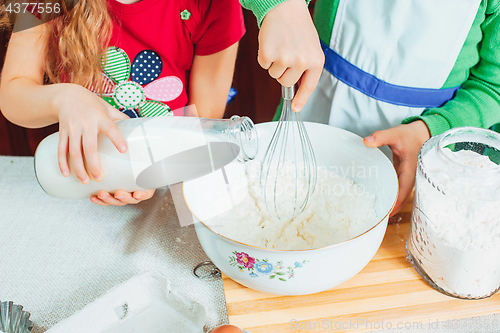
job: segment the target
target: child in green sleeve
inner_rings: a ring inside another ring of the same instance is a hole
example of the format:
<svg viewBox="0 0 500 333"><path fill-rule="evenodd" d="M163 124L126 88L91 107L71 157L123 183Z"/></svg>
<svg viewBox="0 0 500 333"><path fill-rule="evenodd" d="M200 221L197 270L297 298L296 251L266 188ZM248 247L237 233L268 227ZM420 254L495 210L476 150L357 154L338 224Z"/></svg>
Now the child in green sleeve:
<svg viewBox="0 0 500 333"><path fill-rule="evenodd" d="M420 147L428 138L454 127L469 126L489 128L500 122L500 0L355 0L317 0L314 12L314 21L325 57L325 64L317 86L304 106L304 96L298 103L303 120L319 122L346 129L364 137L365 144L370 147L388 146L392 151L394 164L400 180L399 198L393 214L404 206L413 188L417 157ZM259 54L276 54L273 64L288 61L307 51L310 55L307 61L301 61L307 66L317 58L315 38L309 30L308 21L298 12L306 13L304 0L240 0L245 7L253 10L262 24L259 39L260 43ZM293 47L279 37L287 34L279 24L291 26L289 33L296 34ZM284 73L291 70L300 73L301 66L292 62ZM274 46L263 42L274 39ZM307 90L315 83L310 80ZM283 79L270 71L271 76ZM286 17L294 17L291 22ZM301 89L304 83L302 75Z"/></svg>

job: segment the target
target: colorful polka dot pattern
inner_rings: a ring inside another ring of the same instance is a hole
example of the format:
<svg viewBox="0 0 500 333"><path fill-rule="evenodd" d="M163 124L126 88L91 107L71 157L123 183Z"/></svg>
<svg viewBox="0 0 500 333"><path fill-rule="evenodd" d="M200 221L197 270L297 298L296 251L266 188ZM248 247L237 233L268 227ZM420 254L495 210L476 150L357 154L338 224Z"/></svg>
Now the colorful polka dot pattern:
<svg viewBox="0 0 500 333"><path fill-rule="evenodd" d="M102 59L101 67L103 68L103 72L111 79L116 83L128 80L130 71L130 61L128 56L125 51L117 47L111 47L107 49L105 58Z"/></svg>
<svg viewBox="0 0 500 333"><path fill-rule="evenodd" d="M110 104L132 118L140 117L169 116L174 115L169 106L159 101L171 101L180 96L184 88L181 80L177 77L173 76L165 77L155 81L161 74L163 67L162 60L156 52L149 50L142 51L135 57L132 66L126 53L121 49L117 47L111 47L107 49L105 61L102 63L104 75L104 92L102 97Z"/></svg>
<svg viewBox="0 0 500 333"><path fill-rule="evenodd" d="M98 91L97 86L91 83L90 82L88 86L85 87L92 91L96 93L102 93L104 97L105 96L111 96L113 93L115 87L115 83L109 78L108 78L106 74L102 73L102 84L101 91Z"/></svg>
<svg viewBox="0 0 500 333"><path fill-rule="evenodd" d="M143 90L141 86L134 82L124 82L120 84L116 87L114 96L115 102L123 108L128 109L137 108L146 98Z"/></svg>
<svg viewBox="0 0 500 333"><path fill-rule="evenodd" d="M137 111L135 110L123 110L121 111L125 114L130 118L138 118L140 117Z"/></svg>
<svg viewBox="0 0 500 333"><path fill-rule="evenodd" d="M131 77L132 81L134 81L142 85L148 84L158 78L162 71L162 60L156 52L149 50L144 50L139 53L135 58L132 65Z"/></svg>
<svg viewBox="0 0 500 333"><path fill-rule="evenodd" d="M113 96L102 96L103 99L113 107L119 110L120 108L120 107L115 101Z"/></svg>
<svg viewBox="0 0 500 333"><path fill-rule="evenodd" d="M183 83L178 77L172 76L162 78L151 83L144 88L146 94L148 98L155 100L164 101L171 101L175 99L180 96L183 90Z"/></svg>
<svg viewBox="0 0 500 333"><path fill-rule="evenodd" d="M114 85L113 81L104 74L103 75L104 79L103 80L103 85L102 90L103 88L103 94L111 94L113 93Z"/></svg>
<svg viewBox="0 0 500 333"><path fill-rule="evenodd" d="M144 104L139 107L139 112L142 118L143 117L148 117L169 116L173 116L173 112L171 111L170 107L160 102L154 101L146 101Z"/></svg>

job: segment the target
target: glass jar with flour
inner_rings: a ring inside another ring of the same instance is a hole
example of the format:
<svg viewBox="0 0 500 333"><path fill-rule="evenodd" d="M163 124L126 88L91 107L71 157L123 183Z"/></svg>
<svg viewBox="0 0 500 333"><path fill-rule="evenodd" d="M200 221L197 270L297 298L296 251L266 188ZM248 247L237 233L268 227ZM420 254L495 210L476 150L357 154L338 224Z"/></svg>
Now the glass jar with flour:
<svg viewBox="0 0 500 333"><path fill-rule="evenodd" d="M117 126L127 143L128 152L121 154L106 135L98 134L98 149L99 161L104 174L103 180L99 182L92 180L86 184L81 183L73 170L68 177L64 177L59 169L57 156L59 137L59 133L55 133L42 140L35 153L35 168L36 176L42 188L51 196L67 199L84 199L96 194L100 189L112 193L119 189L132 192L143 189L151 189L197 178L219 169L236 159L242 162L254 159L258 148L258 138L253 122L247 117L234 116L229 119L210 119L191 117L159 117L126 119L117 122Z"/></svg>
<svg viewBox="0 0 500 333"><path fill-rule="evenodd" d="M427 141L422 147L419 155L410 232L407 244L408 257L419 274L434 288L448 295L460 298L475 299L483 298L493 295L500 287L500 134L489 130L469 127L463 127L450 130Z"/></svg>

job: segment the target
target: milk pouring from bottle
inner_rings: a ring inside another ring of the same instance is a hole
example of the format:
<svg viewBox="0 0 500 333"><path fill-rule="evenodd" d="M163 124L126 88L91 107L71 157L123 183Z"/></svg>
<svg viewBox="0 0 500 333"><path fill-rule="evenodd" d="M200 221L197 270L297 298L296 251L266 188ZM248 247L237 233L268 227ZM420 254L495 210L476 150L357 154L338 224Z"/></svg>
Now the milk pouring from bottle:
<svg viewBox="0 0 500 333"><path fill-rule="evenodd" d="M68 199L80 199L89 198L100 190L112 193L119 189L131 192L139 190L156 188L188 180L205 175L222 167L235 159L244 162L252 159L256 156L258 147L257 136L253 122L247 117L234 116L230 119L209 119L190 117L167 117L126 119L117 122L117 126L127 142L128 149L126 153L120 153L106 135L98 134L98 152L100 164L104 175L103 180L99 182L92 180L87 184L82 184L73 170L67 178L60 173L57 156L59 133L55 133L42 140L35 153L35 170L38 181L45 192L54 197Z"/></svg>

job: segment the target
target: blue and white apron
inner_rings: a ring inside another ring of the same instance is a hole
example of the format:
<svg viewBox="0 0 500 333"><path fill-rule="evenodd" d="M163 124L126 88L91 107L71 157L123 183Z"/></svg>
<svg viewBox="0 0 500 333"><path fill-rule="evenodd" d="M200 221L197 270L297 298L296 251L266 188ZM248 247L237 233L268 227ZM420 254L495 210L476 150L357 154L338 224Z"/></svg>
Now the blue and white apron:
<svg viewBox="0 0 500 333"><path fill-rule="evenodd" d="M447 89L440 89L448 78L472 25L481 0L340 0L329 45L323 44L326 57L325 67L317 87L301 113L304 120L319 122L346 129L364 137L377 130L386 129L400 124L402 120L410 116L420 115L426 108L439 107L451 98L458 87Z"/></svg>

